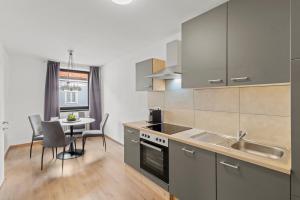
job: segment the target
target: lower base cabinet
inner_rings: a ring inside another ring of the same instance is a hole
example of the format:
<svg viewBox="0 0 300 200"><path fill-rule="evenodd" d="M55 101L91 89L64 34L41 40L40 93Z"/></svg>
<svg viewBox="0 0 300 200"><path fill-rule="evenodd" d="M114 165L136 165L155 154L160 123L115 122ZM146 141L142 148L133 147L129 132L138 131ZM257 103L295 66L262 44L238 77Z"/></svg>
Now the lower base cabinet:
<svg viewBox="0 0 300 200"><path fill-rule="evenodd" d="M140 152L139 139L140 141L139 134L139 130L134 129L127 127L125 127L124 132L124 162L138 171L140 170Z"/></svg>
<svg viewBox="0 0 300 200"><path fill-rule="evenodd" d="M285 174L274 171L258 166L245 162L227 157L222 155L217 155L217 194L218 200L290 200L290 176Z"/></svg>
<svg viewBox="0 0 300 200"><path fill-rule="evenodd" d="M216 200L216 172L215 167L216 157L214 153L196 148L185 144L179 143L173 141L169 141L169 161L170 175L169 192L176 197L181 200Z"/></svg>

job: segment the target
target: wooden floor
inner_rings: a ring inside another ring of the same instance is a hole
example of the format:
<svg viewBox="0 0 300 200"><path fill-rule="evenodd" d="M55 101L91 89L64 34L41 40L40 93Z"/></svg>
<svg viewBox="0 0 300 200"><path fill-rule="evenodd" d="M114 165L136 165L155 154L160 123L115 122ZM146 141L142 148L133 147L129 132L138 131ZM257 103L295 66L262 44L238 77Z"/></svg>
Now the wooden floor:
<svg viewBox="0 0 300 200"><path fill-rule="evenodd" d="M102 144L101 138L92 138L86 142L86 152L84 156L76 159L65 161L63 174L61 167L61 160L52 159L52 154L51 149L46 150L44 161L44 171L40 170L41 144L35 144L33 150L33 156L31 160L29 158L29 146L25 146L15 147L9 150L6 160L5 167L5 172L6 178L4 183L0 189L0 199L3 200L61 200L65 199L76 200L144 200L160 200L165 199L161 193L142 181L137 175L133 173L131 169L123 163L123 146L120 145L108 139L107 144L107 151L105 154Z"/></svg>

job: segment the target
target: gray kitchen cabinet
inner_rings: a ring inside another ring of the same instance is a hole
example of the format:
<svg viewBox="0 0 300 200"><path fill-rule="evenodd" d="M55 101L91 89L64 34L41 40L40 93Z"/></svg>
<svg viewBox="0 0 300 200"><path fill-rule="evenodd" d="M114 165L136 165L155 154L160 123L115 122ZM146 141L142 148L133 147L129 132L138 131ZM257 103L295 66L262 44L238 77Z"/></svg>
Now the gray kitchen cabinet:
<svg viewBox="0 0 300 200"><path fill-rule="evenodd" d="M292 196L291 200L300 200L300 197L294 196Z"/></svg>
<svg viewBox="0 0 300 200"><path fill-rule="evenodd" d="M125 127L124 130L124 162L135 169L139 171L140 169L140 151L139 140L140 142L139 134L139 130L134 129L127 127Z"/></svg>
<svg viewBox="0 0 300 200"><path fill-rule="evenodd" d="M292 195L300 196L300 158L299 160L300 154L300 126L299 122L300 118L300 81L299 76L300 78L300 60L294 60L292 61L291 72L291 121L291 125L292 157L292 174L291 181Z"/></svg>
<svg viewBox="0 0 300 200"><path fill-rule="evenodd" d="M159 71L165 68L165 61L157 59L152 58L144 61L142 61L136 64L136 91L164 91L165 89L165 81L163 80L148 78L146 76L150 75Z"/></svg>
<svg viewBox="0 0 300 200"><path fill-rule="evenodd" d="M196 88L208 86L221 86L226 85L226 63L227 59L226 55L227 41L227 3L224 4L190 20L182 24L182 88Z"/></svg>
<svg viewBox="0 0 300 200"><path fill-rule="evenodd" d="M292 31L292 58L295 59L297 58L300 59L300 1L298 0L291 0L292 5L291 6L291 12L292 19L291 17Z"/></svg>
<svg viewBox="0 0 300 200"><path fill-rule="evenodd" d="M228 85L259 84L264 84L288 82L290 81L290 0L230 0L228 3Z"/></svg>
<svg viewBox="0 0 300 200"><path fill-rule="evenodd" d="M169 192L181 200L202 200L200 199L209 200L216 200L216 173L215 166L216 158L215 153L200 149L184 144L172 141L169 141L169 162L170 174L169 172L170 179L169 188Z"/></svg>
<svg viewBox="0 0 300 200"><path fill-rule="evenodd" d="M217 155L217 194L218 200L290 200L290 176L285 174L281 173L245 162L231 158L221 155Z"/></svg>

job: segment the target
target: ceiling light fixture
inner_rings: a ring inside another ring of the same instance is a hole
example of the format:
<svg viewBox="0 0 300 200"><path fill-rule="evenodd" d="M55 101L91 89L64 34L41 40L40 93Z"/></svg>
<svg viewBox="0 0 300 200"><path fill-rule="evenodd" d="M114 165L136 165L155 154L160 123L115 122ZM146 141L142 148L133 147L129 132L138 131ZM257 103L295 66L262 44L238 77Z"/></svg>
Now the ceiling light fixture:
<svg viewBox="0 0 300 200"><path fill-rule="evenodd" d="M81 91L81 87L75 82L71 80L70 73L72 72L68 72L66 81L64 85L60 87L61 90L66 92L68 91L72 92L73 91L79 91L77 92ZM73 60L73 50L68 50L69 54L69 58L68 65L69 70L74 70L73 67L74 67Z"/></svg>
<svg viewBox="0 0 300 200"><path fill-rule="evenodd" d="M112 0L113 2L117 4L122 5L130 4L133 0Z"/></svg>

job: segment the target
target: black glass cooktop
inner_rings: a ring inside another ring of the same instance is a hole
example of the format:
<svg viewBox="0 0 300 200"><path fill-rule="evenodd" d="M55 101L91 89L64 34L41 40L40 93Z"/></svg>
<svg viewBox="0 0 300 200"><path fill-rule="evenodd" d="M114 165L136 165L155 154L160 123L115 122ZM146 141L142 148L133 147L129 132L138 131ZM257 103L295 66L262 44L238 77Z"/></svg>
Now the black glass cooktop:
<svg viewBox="0 0 300 200"><path fill-rule="evenodd" d="M185 127L171 124L163 123L161 124L157 124L149 126L147 126L148 129L159 132L170 135L180 132L192 129L193 128L187 127Z"/></svg>

